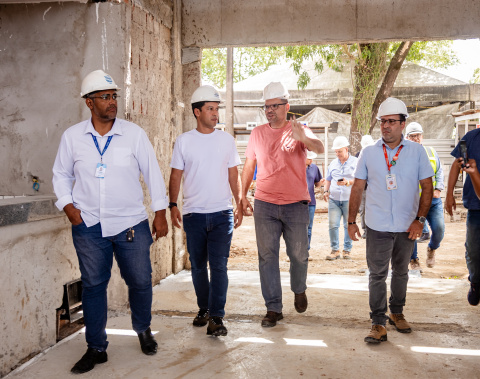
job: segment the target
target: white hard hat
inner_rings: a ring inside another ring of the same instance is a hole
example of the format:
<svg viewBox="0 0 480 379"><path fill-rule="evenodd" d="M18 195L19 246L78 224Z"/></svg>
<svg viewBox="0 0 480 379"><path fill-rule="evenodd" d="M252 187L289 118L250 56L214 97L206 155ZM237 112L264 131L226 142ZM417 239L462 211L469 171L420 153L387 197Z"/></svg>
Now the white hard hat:
<svg viewBox="0 0 480 379"><path fill-rule="evenodd" d="M121 90L116 84L111 76L106 73L102 70L95 70L87 75L82 81L81 90L81 97L84 97L92 92L108 90Z"/></svg>
<svg viewBox="0 0 480 379"><path fill-rule="evenodd" d="M372 137L371 135L364 135L363 137L362 135L361 144L362 148L373 145L375 142Z"/></svg>
<svg viewBox="0 0 480 379"><path fill-rule="evenodd" d="M349 146L350 144L348 140L345 136L338 136L334 139L333 143L332 150L335 150L343 148Z"/></svg>
<svg viewBox="0 0 480 379"><path fill-rule="evenodd" d="M415 122L412 122L408 124L406 128L405 133L407 136L411 134L423 134L423 129L421 125L419 123Z"/></svg>
<svg viewBox="0 0 480 379"><path fill-rule="evenodd" d="M316 158L317 156L317 154L315 152L311 151L307 151L307 159L311 159L312 160Z"/></svg>
<svg viewBox="0 0 480 379"><path fill-rule="evenodd" d="M191 99L191 104L193 104L199 102L220 102L221 100L219 92L212 86L208 85L205 85L198 87L194 92Z"/></svg>
<svg viewBox="0 0 480 379"><path fill-rule="evenodd" d="M377 120L380 120L380 117L388 115L401 114L405 115L405 119L409 117L408 113L407 108L404 102L396 98L390 97L383 101L380 106L377 115Z"/></svg>
<svg viewBox="0 0 480 379"><path fill-rule="evenodd" d="M264 89L263 95L263 99L264 101L277 98L284 99L288 99L290 95L289 95L288 91L284 85L280 82L271 82L271 83L267 85Z"/></svg>

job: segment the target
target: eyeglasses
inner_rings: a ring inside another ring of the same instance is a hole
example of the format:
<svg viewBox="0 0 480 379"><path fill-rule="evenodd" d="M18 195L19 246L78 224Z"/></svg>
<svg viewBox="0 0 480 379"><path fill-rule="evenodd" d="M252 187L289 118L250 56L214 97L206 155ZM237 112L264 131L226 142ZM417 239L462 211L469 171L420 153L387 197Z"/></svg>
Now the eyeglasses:
<svg viewBox="0 0 480 379"><path fill-rule="evenodd" d="M277 110L280 105L285 105L288 103L278 103L276 104L268 105L264 105L263 108L264 111L268 111L270 108L275 111L276 110Z"/></svg>
<svg viewBox="0 0 480 379"><path fill-rule="evenodd" d="M402 120L388 119L383 119L379 121L382 126L386 124L388 125L392 125L396 122L402 122Z"/></svg>
<svg viewBox="0 0 480 379"><path fill-rule="evenodd" d="M108 94L104 94L99 96L88 96L88 98L92 99L97 98L101 99L105 101L109 101L111 99L116 100L121 96L115 93L112 95Z"/></svg>

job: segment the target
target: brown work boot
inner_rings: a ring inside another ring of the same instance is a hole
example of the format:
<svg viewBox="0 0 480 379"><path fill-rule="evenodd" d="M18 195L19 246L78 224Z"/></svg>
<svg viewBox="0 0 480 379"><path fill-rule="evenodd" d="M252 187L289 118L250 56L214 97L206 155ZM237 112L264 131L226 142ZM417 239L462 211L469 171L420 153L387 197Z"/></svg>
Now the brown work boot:
<svg viewBox="0 0 480 379"><path fill-rule="evenodd" d="M426 263L427 267L432 268L434 267L435 263L435 254L436 250L432 249L429 247L427 247L427 256Z"/></svg>
<svg viewBox="0 0 480 379"><path fill-rule="evenodd" d="M403 333L411 333L411 328L407 321L405 319L403 314L389 314L389 324L394 325L397 331Z"/></svg>
<svg viewBox="0 0 480 379"><path fill-rule="evenodd" d="M369 343L373 343L377 344L383 341L387 341L387 332L385 327L386 326L375 324L374 325L373 324L369 333L364 339L365 342Z"/></svg>
<svg viewBox="0 0 480 379"><path fill-rule="evenodd" d="M332 250L330 254L326 258L326 260L333 260L340 259L341 257L340 251L338 250Z"/></svg>
<svg viewBox="0 0 480 379"><path fill-rule="evenodd" d="M411 259L410 262L410 270L420 270L418 271L423 272L419 262L419 259L417 258L415 259Z"/></svg>
<svg viewBox="0 0 480 379"><path fill-rule="evenodd" d="M267 315L263 318L261 323L262 327L274 327L279 320L283 319L283 315L282 312L278 313L273 311L267 311Z"/></svg>
<svg viewBox="0 0 480 379"><path fill-rule="evenodd" d="M305 290L304 292L299 294L295 294L294 299L294 304L295 308L298 313L302 313L306 311L308 304L307 296L306 295Z"/></svg>
<svg viewBox="0 0 480 379"><path fill-rule="evenodd" d="M343 251L343 259L351 259L350 253L352 252L348 251Z"/></svg>

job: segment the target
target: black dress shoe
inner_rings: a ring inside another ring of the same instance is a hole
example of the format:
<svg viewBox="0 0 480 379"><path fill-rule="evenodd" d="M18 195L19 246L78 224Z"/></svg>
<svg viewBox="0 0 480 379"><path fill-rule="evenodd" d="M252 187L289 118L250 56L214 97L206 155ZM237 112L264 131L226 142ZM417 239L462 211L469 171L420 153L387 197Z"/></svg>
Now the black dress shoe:
<svg viewBox="0 0 480 379"><path fill-rule="evenodd" d="M100 351L92 348L88 348L86 353L82 357L74 366L71 370L72 373L77 374L81 374L89 371L93 369L96 364L107 362L108 358L106 351Z"/></svg>
<svg viewBox="0 0 480 379"><path fill-rule="evenodd" d="M138 335L141 347L143 353L147 355L153 355L157 353L157 346L158 346L152 333L150 327L148 329Z"/></svg>

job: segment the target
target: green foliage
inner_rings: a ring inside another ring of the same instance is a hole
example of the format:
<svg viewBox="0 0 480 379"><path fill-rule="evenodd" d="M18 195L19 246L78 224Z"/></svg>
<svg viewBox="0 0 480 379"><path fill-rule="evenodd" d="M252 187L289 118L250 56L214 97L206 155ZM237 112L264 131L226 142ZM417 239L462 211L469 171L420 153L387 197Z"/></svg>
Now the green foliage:
<svg viewBox="0 0 480 379"><path fill-rule="evenodd" d="M234 64L233 81L238 82L265 71L272 65L276 64L284 55L283 48L271 47L258 48L252 47L244 47L242 48L234 48ZM226 83L226 72L227 48L216 48L214 49L204 49L202 52L202 62L201 66L202 72L202 78L211 82L219 88L223 88Z"/></svg>
<svg viewBox="0 0 480 379"><path fill-rule="evenodd" d="M406 58L407 61L422 65L433 69L444 68L458 64L459 62L458 58L455 54L454 50L452 49L453 41L449 40L445 40L441 41L418 41L413 44ZM400 44L400 42L391 43L389 50L389 58L392 57Z"/></svg>
<svg viewBox="0 0 480 379"><path fill-rule="evenodd" d="M480 83L480 68L476 68L474 71L472 78L470 81L470 83Z"/></svg>

